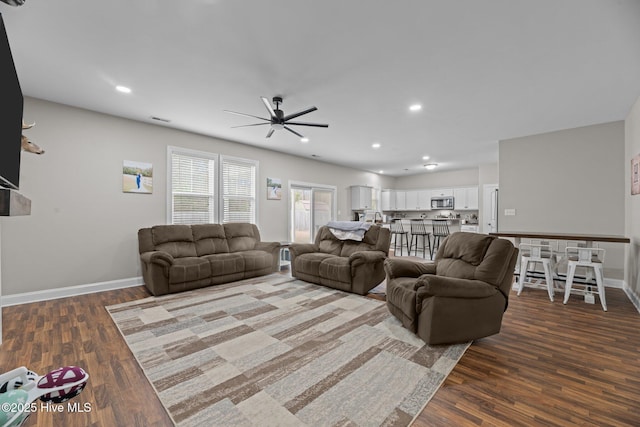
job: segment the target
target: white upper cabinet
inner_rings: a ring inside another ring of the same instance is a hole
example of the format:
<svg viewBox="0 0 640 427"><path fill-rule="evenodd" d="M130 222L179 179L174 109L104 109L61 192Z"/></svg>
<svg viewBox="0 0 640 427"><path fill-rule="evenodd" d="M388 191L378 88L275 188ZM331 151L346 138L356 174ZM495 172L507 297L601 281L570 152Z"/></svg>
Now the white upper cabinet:
<svg viewBox="0 0 640 427"><path fill-rule="evenodd" d="M406 190L406 210L415 210L420 211L431 210L431 190Z"/></svg>
<svg viewBox="0 0 640 427"><path fill-rule="evenodd" d="M391 211L396 210L396 190L382 190L381 195L381 211Z"/></svg>
<svg viewBox="0 0 640 427"><path fill-rule="evenodd" d="M437 188L439 189L434 189L430 190L431 192L431 197L449 197L454 196L454 192L453 188Z"/></svg>
<svg viewBox="0 0 640 427"><path fill-rule="evenodd" d="M372 187L360 186L351 186L351 210L363 210L372 208Z"/></svg>
<svg viewBox="0 0 640 427"><path fill-rule="evenodd" d="M419 190L418 193L418 205L419 209L417 210L431 210L431 191L429 190Z"/></svg>
<svg viewBox="0 0 640 427"><path fill-rule="evenodd" d="M406 193L406 204L405 206L406 210L417 210L418 202L418 191L416 190L407 190Z"/></svg>
<svg viewBox="0 0 640 427"><path fill-rule="evenodd" d="M479 203L478 186L473 187L462 187L454 189L454 205L456 210L479 210Z"/></svg>
<svg viewBox="0 0 640 427"><path fill-rule="evenodd" d="M396 201L396 210L407 210L406 199L406 194L407 192L403 190L397 190L395 191Z"/></svg>

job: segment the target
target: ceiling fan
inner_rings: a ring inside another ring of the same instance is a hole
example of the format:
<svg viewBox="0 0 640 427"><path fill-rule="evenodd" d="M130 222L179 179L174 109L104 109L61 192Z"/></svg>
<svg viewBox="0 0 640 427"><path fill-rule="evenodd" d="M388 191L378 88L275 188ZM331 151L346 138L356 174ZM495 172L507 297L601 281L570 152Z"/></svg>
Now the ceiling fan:
<svg viewBox="0 0 640 427"><path fill-rule="evenodd" d="M303 115L317 110L316 106L313 106L299 112L287 115L280 109L280 105L283 101L282 97L276 96L271 99L275 105L275 110L271 105L265 96L261 98L270 115L270 118L265 118L243 113L227 110L223 110L226 112L243 116L256 118L264 121L265 122L252 124L236 126L232 126L234 128L265 125L270 125L271 126L265 138L270 138L275 130L285 129L301 138L305 138L303 135L292 129L289 126L293 125L298 126L303 126L322 127L327 128L329 124L325 124L302 122L296 122L291 120Z"/></svg>

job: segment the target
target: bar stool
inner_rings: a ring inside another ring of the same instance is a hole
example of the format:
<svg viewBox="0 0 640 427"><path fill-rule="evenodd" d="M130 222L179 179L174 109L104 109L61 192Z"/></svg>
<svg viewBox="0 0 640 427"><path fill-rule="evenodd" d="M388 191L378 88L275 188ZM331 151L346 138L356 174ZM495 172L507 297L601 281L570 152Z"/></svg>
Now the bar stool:
<svg viewBox="0 0 640 427"><path fill-rule="evenodd" d="M408 231L404 230L401 219L392 219L390 223L390 232L392 237L394 241L394 254L398 255L397 254L398 242L398 235L400 238L400 254L402 257L402 253L403 241L406 248L407 246L408 254L410 254L408 243Z"/></svg>
<svg viewBox="0 0 640 427"><path fill-rule="evenodd" d="M524 288L525 284L536 285L532 282L526 282L528 273L533 271L538 263L542 264L546 283L547 292L551 301L554 302L554 288L555 284L553 276L553 271L555 267L557 255L557 247L555 250L551 243L547 241L533 241L530 243L522 243L519 248L521 256L520 267L520 271L518 280L517 295L519 296ZM529 269L530 262L533 264L533 268Z"/></svg>
<svg viewBox="0 0 640 427"><path fill-rule="evenodd" d="M605 255L605 250L601 248L591 247L568 247L564 250L567 261L567 275L563 305L567 303L573 286L577 285L585 288L578 291L582 294L589 295L596 292L599 296L603 311L607 311L604 283L603 271L602 267ZM584 283L574 283L575 273L577 267L585 267L593 269L594 274L597 287L597 292L592 291L592 283L588 276Z"/></svg>
<svg viewBox="0 0 640 427"><path fill-rule="evenodd" d="M439 246L440 242L442 238L446 238L449 234L448 221L447 219L433 219L432 224L433 238L434 236L433 244L430 250L431 259L433 259L433 256Z"/></svg>
<svg viewBox="0 0 640 427"><path fill-rule="evenodd" d="M422 238L422 248L423 258L427 257L426 256L426 247L428 246L431 255L431 241L430 237L431 233L427 231L426 226L423 219L411 219L410 222L411 238L411 242L409 248L409 256L411 253L411 249L414 248L414 238L415 240L415 257L417 254L419 239Z"/></svg>

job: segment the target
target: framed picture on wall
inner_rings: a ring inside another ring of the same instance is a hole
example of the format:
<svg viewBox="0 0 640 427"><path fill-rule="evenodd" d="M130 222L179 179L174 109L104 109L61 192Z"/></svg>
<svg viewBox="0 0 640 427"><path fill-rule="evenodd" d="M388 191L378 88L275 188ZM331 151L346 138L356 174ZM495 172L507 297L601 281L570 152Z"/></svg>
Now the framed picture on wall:
<svg viewBox="0 0 640 427"><path fill-rule="evenodd" d="M281 200L282 196L282 186L280 178L267 178L267 200Z"/></svg>
<svg viewBox="0 0 640 427"><path fill-rule="evenodd" d="M640 153L631 160L631 194L634 195L640 194Z"/></svg>
<svg viewBox="0 0 640 427"><path fill-rule="evenodd" d="M123 163L123 192L132 193L136 193L151 194L153 190L153 167L151 163L124 160Z"/></svg>

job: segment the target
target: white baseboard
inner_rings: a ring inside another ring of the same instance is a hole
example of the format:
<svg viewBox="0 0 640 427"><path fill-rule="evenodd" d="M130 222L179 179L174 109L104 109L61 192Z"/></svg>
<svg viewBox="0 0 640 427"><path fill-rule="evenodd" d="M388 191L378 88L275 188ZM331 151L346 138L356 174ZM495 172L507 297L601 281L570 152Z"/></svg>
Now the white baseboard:
<svg viewBox="0 0 640 427"><path fill-rule="evenodd" d="M625 282L623 288L624 291L629 299L635 307L640 314L640 296L633 291Z"/></svg>
<svg viewBox="0 0 640 427"><path fill-rule="evenodd" d="M1 303L3 307L49 300L74 296L119 289L142 285L143 281L142 277L130 278L68 287L9 295L3 295L1 299Z"/></svg>

